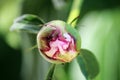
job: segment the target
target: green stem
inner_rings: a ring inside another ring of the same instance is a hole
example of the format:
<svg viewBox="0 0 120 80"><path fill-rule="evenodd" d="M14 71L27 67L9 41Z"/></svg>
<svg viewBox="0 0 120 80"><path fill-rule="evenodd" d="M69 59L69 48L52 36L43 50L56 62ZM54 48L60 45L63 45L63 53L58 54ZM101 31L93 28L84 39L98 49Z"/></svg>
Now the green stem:
<svg viewBox="0 0 120 80"><path fill-rule="evenodd" d="M45 80L53 80L54 71L56 66L56 64L52 64L49 70Z"/></svg>
<svg viewBox="0 0 120 80"><path fill-rule="evenodd" d="M83 0L73 0L73 2L71 10L68 18L67 23L71 23L72 22L71 26L72 25L74 27L75 27L77 20L75 18L80 15L80 11ZM75 21L71 21L74 19L75 19Z"/></svg>

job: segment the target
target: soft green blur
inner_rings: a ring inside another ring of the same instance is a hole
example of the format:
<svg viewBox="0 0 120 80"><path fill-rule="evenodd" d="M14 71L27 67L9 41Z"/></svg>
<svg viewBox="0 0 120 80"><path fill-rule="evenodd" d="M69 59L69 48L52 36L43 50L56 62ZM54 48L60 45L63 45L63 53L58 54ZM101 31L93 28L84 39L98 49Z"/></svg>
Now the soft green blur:
<svg viewBox="0 0 120 80"><path fill-rule="evenodd" d="M3 37L8 44L13 48L18 48L20 40L20 37L16 34L18 33L10 32L9 27L10 29L10 24L11 26L14 20L21 12L20 13L21 8L20 10L21 4L20 6L21 0L0 0L0 36L4 36Z"/></svg>
<svg viewBox="0 0 120 80"><path fill-rule="evenodd" d="M20 41L20 37L17 33L13 32L10 32L9 29L11 25L12 24L14 19L20 14L20 10L21 4L20 6L21 1L19 0L0 0L0 80L21 80L20 72L21 68L21 50L19 49L20 45L19 46Z"/></svg>
<svg viewBox="0 0 120 80"><path fill-rule="evenodd" d="M46 75L47 71L49 67L49 63L44 60L39 54L37 50L37 49L30 51L29 48L30 48L36 44L36 35L28 34L24 32L20 33L21 32L10 32L9 29L13 22L15 18L23 14L34 14L39 16L45 20L47 22L53 20L59 19L60 20L67 21L68 19L72 4L74 0L22 0L0 0L0 51L1 49L0 56L0 70L2 74L1 75L0 80L43 80ZM80 6L79 10L80 14L80 18L78 22L77 27L81 36L82 42L82 48L85 48L90 50L94 53L98 60L100 68L100 72L99 75L93 80L119 80L120 78L120 58L119 60L120 52L120 1L118 0L82 0L82 6ZM58 65L56 69L54 79L57 80L85 80L85 79L79 68L78 64L77 63L75 59L71 64L63 65Z"/></svg>
<svg viewBox="0 0 120 80"><path fill-rule="evenodd" d="M98 11L94 11L89 13L84 17L80 23L80 25L86 26L80 28L80 34L82 38L82 48L86 48L94 52L99 62L100 68L100 72L98 76L97 76L95 80L119 80L119 68L120 70L119 64L120 42L120 10L118 9L110 9L112 10Z"/></svg>

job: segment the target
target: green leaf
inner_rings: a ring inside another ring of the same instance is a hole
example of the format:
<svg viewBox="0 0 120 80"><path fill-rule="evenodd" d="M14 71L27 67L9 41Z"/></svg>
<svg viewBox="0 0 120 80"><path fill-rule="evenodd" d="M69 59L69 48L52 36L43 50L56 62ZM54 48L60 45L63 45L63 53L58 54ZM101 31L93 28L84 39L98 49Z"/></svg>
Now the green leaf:
<svg viewBox="0 0 120 80"><path fill-rule="evenodd" d="M18 30L25 31L33 33L38 33L41 28L41 27L44 23L44 21L37 16L29 14L25 14L25 15L18 17L14 22L10 29L11 31Z"/></svg>
<svg viewBox="0 0 120 80"><path fill-rule="evenodd" d="M96 57L92 54L93 53L85 49L81 49L81 51L77 58L77 61L80 67L83 74L86 78L87 79L92 79L97 76L97 75L99 72L99 67Z"/></svg>
<svg viewBox="0 0 120 80"><path fill-rule="evenodd" d="M77 51L80 51L81 47L81 39L78 31L70 25L68 24L66 24L66 29L75 39L76 43Z"/></svg>

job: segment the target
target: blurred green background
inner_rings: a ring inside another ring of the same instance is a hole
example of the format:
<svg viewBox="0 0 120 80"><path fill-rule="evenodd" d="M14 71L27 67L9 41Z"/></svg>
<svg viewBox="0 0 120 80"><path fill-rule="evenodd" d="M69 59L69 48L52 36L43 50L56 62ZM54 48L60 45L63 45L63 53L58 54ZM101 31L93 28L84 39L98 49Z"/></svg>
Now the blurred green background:
<svg viewBox="0 0 120 80"><path fill-rule="evenodd" d="M76 0L25 0L0 0L0 80L44 80L45 75L47 72L49 65L49 63L45 61L41 57L38 52L37 49L30 51L29 48L36 44L36 35L30 34L28 34L24 32L10 32L9 28L13 23L14 19L21 15L26 14L33 14L37 15L47 22L53 20L57 19L65 21L67 21L71 10L72 5L74 1L78 1L83 6L79 6L80 17L77 23L77 27L76 28L78 29L82 39L82 48L85 48L90 50L94 53L98 60L100 68L100 72L99 75L93 80L120 80L120 58L119 60L120 54L120 0L80 0L82 1ZM58 65L55 74L55 80L85 80L84 76L82 75L77 63L74 60L70 66L70 67L65 66L61 65Z"/></svg>

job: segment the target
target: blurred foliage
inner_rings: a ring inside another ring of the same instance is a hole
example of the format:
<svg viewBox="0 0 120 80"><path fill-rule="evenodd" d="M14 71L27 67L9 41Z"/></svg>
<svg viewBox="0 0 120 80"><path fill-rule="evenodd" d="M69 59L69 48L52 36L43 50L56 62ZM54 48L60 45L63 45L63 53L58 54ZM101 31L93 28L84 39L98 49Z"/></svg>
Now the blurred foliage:
<svg viewBox="0 0 120 80"><path fill-rule="evenodd" d="M21 1L19 0L0 0L0 36L2 36L9 45L14 48L18 48L19 47L20 37L15 33L14 32L10 32L9 29L10 25L12 24L14 19L20 14L20 8L21 6L20 5Z"/></svg>
<svg viewBox="0 0 120 80"><path fill-rule="evenodd" d="M19 48L18 50L19 45L18 45L20 41L20 35L19 37L16 33L12 32L9 31L9 28L13 21L13 19L17 17L20 13L20 7L19 3L20 5L20 0L0 0L0 80L21 80L20 72L21 68L21 52Z"/></svg>
<svg viewBox="0 0 120 80"><path fill-rule="evenodd" d="M84 25L86 27L81 27L80 32L82 39L82 47L85 48L89 49L94 52L96 56L99 61L100 65L100 73L96 80L119 80L119 68L120 70L119 61L119 57L120 49L119 51L120 45L120 23L119 25L120 17L120 10L118 9L111 9L113 10L97 11L91 12L86 15L80 23L80 25Z"/></svg>
<svg viewBox="0 0 120 80"><path fill-rule="evenodd" d="M14 19L18 16L24 14L34 14L39 16L45 20L45 22L47 22L51 20L58 19L65 21L67 21L73 0L22 0L0 0L0 51L1 49L0 56L0 67L1 75L0 80L31 80L43 80L44 77L46 73L49 66L49 64L40 57L39 53L37 53L37 50L33 51L26 50L36 44L36 40L32 40L34 35L23 33L22 32L22 37L16 33L14 32L10 32L9 29ZM119 80L120 78L120 62L119 58L120 54L120 6L120 0L84 0L82 4L82 6L80 6L80 17L79 19L77 28L80 30L80 34L82 38L82 48L86 48L92 50L90 51L94 52L100 64L100 74L93 80ZM85 79L81 73L79 68L78 65L75 60L70 64L67 64L71 66L70 67L66 67L62 65L57 67L55 79L58 80L85 80ZM23 50L22 59L21 56L20 51L15 49L19 48L20 44L19 45L20 41L21 41L22 49ZM20 40L20 37L24 39L24 40ZM22 60L22 65L21 62L21 58ZM22 70L20 69L22 66Z"/></svg>
<svg viewBox="0 0 120 80"><path fill-rule="evenodd" d="M10 47L4 40L4 38L3 40L0 36L0 80L21 80L20 72L21 68L21 57L20 50L15 50Z"/></svg>

